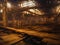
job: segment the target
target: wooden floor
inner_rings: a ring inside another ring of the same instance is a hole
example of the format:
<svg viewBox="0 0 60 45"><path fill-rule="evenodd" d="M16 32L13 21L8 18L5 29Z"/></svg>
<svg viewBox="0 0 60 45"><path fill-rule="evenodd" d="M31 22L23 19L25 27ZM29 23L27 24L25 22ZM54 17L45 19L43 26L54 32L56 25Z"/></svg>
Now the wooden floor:
<svg viewBox="0 0 60 45"><path fill-rule="evenodd" d="M12 45L12 44L16 44L16 45L26 45L26 43L24 41L20 41L23 40L25 37L23 36L24 34L27 34L31 36L36 36L36 37L42 38L42 42L48 43L46 45L60 45L60 32L59 31L53 31L51 32L52 28L51 27L47 27L47 26L32 26L30 27L28 26L28 28L24 28L24 29L15 29L15 28L10 28L10 27L0 28L0 43L1 45ZM32 45L27 43L28 45ZM19 42L18 44L17 42ZM21 33L23 33L21 34ZM32 27L32 28L31 28ZM31 29L30 28L31 28ZM22 34L23 34L23 35ZM30 37L29 38L30 38Z"/></svg>

